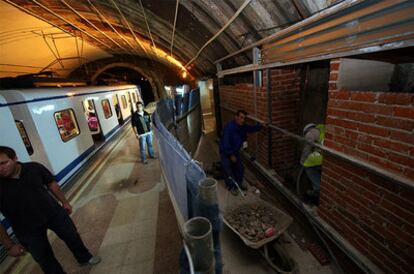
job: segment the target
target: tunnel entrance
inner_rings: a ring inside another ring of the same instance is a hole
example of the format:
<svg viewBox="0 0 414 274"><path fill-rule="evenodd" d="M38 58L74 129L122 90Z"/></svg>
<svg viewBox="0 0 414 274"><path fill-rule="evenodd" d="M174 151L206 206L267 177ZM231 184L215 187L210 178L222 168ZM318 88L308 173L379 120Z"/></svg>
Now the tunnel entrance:
<svg viewBox="0 0 414 274"><path fill-rule="evenodd" d="M133 69L124 67L114 67L106 70L102 72L97 76L96 81L97 85L112 85L127 84L131 84L139 86L141 91L141 95L145 105L155 100L153 87L151 86L150 82L147 78L137 71Z"/></svg>

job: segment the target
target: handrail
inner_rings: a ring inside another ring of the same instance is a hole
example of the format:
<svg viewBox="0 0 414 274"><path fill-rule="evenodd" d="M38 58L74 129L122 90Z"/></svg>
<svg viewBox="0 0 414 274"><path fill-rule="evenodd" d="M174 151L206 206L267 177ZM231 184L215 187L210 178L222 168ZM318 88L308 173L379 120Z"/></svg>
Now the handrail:
<svg viewBox="0 0 414 274"><path fill-rule="evenodd" d="M369 163L333 149L323 145L311 142L310 142L303 137L284 129L250 115L246 115L248 119L253 120L262 124L272 129L280 132L301 142L317 148L326 153L346 161L363 168L381 177L403 186L414 190L414 181L409 179L387 171L373 165ZM222 108L226 109L235 113L237 111L229 107L221 105Z"/></svg>

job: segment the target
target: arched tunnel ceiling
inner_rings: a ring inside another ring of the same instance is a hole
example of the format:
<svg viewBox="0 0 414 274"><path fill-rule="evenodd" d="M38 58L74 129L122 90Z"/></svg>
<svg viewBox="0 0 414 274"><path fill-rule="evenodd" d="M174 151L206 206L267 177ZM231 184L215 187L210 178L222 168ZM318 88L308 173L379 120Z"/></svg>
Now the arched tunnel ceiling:
<svg viewBox="0 0 414 274"><path fill-rule="evenodd" d="M87 61L122 54L136 55L169 65L175 69L179 69L195 57L200 48L224 26L225 26L241 6L247 5L236 18L215 40L211 42L187 68L192 75L197 76L209 75L215 72L214 61L241 48L297 22L331 5L335 0L177 0L18 0L4 0L1 6L3 18L0 22L7 25L7 33L2 25L1 40L1 55L7 57L8 63L17 65L22 62L32 66L44 66L29 60L13 61L13 55L17 58L21 55L15 50L30 50L32 56L36 54L35 44L26 44L24 39L11 39L10 35L18 35L18 26L22 28L21 20L28 16L34 16L43 21L43 28L59 28L61 34L54 37L41 35L44 29L39 28L38 39L43 40L43 47L47 46L52 48L49 53L56 48L54 55L59 52L59 47L53 44L61 44L62 48L76 49L75 41L85 41L85 51L83 56ZM241 55L233 61L238 65L243 65L251 62L249 55ZM79 61L74 59L67 65L66 70L74 69L79 66ZM171 46L176 8L178 6L172 51ZM3 11L13 9L20 9L19 14L15 12L14 16ZM169 56L171 52L173 57L181 63L178 63ZM65 35L73 39L62 39ZM6 48L3 40L8 42Z"/></svg>

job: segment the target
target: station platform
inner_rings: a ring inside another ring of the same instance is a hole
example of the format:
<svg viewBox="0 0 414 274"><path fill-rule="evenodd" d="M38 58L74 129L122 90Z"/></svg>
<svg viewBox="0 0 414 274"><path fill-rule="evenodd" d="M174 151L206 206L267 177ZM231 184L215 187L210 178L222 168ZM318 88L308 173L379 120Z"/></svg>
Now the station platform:
<svg viewBox="0 0 414 274"><path fill-rule="evenodd" d="M64 243L51 232L49 236L55 254L67 273L90 274L169 273L178 273L178 256L181 250L181 239L172 206L165 185L161 180L161 173L158 159L149 159L148 164L143 166L139 158L139 146L131 127L127 126L112 140L85 166L84 171L75 178L72 185L66 194L73 207L72 217L82 238L92 254L97 254L102 258L102 262L92 267L80 267ZM2 263L3 273L24 274L39 274L43 272L29 255L16 259L9 257Z"/></svg>
<svg viewBox="0 0 414 274"><path fill-rule="evenodd" d="M73 207L72 217L82 238L92 253L101 256L102 262L92 267L80 267L63 242L51 232L49 236L56 255L67 273L72 274L104 274L123 274L136 273L141 274L158 273L162 274L179 273L178 259L182 246L182 240L167 188L162 179L159 160L150 158L148 164L144 165L140 162L138 144L131 128L127 126L86 165L83 172L77 175L72 186L68 189L67 194ZM247 246L228 227L224 226L221 235L221 243L224 274L250 274L275 273L257 251ZM319 273L326 274L335 273L331 265L321 265L309 251L296 242L305 241L299 234L297 240L292 233L285 233L281 240L285 248L298 265L299 273ZM212 126L207 124L208 131L203 135L195 158L206 166L218 160L217 146L214 141L216 137ZM43 273L29 254L18 259L8 258L2 265L5 274L38 274ZM223 181L219 181L218 194L221 207L225 204L228 193L224 186ZM246 174L250 181L257 180L252 172L247 169Z"/></svg>

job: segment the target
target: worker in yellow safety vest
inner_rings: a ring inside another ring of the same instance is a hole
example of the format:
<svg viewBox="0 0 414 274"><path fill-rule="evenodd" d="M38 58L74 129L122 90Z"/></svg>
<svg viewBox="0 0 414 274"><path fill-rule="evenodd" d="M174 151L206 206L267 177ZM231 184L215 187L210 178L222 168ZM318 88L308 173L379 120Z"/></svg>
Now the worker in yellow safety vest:
<svg viewBox="0 0 414 274"><path fill-rule="evenodd" d="M304 170L311 182L313 190L307 192L308 195L314 197L319 197L321 174L321 168L323 157L321 153L317 148L312 146L308 144L305 144L302 154L301 159L301 164L304 168ZM325 135L325 125L321 124L316 124L310 123L305 126L303 130L303 134L305 139L310 142L314 142L319 144L323 144L324 139Z"/></svg>

